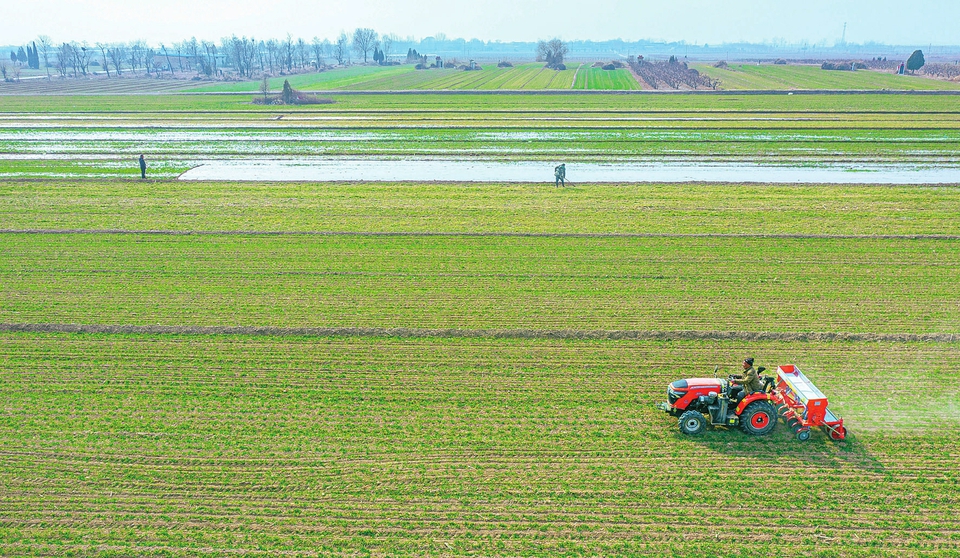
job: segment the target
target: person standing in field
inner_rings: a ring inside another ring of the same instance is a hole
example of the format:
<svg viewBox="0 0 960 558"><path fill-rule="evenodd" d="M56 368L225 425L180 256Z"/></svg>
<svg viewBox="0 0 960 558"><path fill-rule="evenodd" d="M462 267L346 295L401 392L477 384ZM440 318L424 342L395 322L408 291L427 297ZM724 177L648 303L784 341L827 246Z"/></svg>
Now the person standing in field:
<svg viewBox="0 0 960 558"><path fill-rule="evenodd" d="M142 153L139 157L139 165L141 172L141 179L145 179L146 165L145 159L143 154Z"/></svg>
<svg viewBox="0 0 960 558"><path fill-rule="evenodd" d="M555 169L555 187L565 185L565 164L559 164Z"/></svg>

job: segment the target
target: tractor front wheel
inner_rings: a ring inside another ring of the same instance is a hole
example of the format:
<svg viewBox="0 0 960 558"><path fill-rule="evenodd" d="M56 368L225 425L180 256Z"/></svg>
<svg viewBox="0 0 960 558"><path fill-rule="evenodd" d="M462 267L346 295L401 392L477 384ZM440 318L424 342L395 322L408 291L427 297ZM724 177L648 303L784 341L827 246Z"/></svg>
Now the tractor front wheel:
<svg viewBox="0 0 960 558"><path fill-rule="evenodd" d="M766 401L756 401L748 405L741 415L740 420L741 428L745 433L756 436L760 436L768 434L775 428L778 416L773 405Z"/></svg>
<svg viewBox="0 0 960 558"><path fill-rule="evenodd" d="M702 413L690 410L683 413L679 419L679 427L682 433L690 435L697 435L704 431L707 425L705 417Z"/></svg>

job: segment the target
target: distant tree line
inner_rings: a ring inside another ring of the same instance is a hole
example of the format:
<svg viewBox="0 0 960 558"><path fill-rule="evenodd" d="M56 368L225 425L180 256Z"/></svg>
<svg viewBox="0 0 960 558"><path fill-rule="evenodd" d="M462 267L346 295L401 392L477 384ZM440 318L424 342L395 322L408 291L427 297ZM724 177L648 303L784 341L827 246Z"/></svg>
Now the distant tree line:
<svg viewBox="0 0 960 558"><path fill-rule="evenodd" d="M301 38L293 38L289 33L285 39L258 40L254 37L236 36L224 37L218 42L189 39L167 45L151 46L142 40L118 43L54 42L49 36L41 36L30 44L10 52L9 58L15 69L25 65L32 69L46 68L49 76L52 71L63 77L80 77L103 72L109 77L130 73L161 76L165 73L194 73L198 76L216 77L222 75L225 67L243 78L324 69L330 59L341 65L350 64L352 54L365 63L369 62L371 53L374 62L384 64L399 38L393 34L381 36L373 29L357 28L350 39L344 31L334 42L316 37L309 42ZM6 79L7 65L0 60L0 66Z"/></svg>
<svg viewBox="0 0 960 558"><path fill-rule="evenodd" d="M26 46L26 48L20 46L17 51L11 50L10 53L10 60L15 64L21 65L26 64L31 69L40 69L40 59L35 40L32 44Z"/></svg>
<svg viewBox="0 0 960 558"><path fill-rule="evenodd" d="M289 35L281 39L261 39L234 35L215 41L191 39L166 44L150 45L141 40L119 43L55 42L45 35L8 53L10 62L0 59L0 70L6 80L10 70L17 79L21 68L46 69L48 77L52 73L65 77L79 77L97 73L113 77L131 73L136 75L193 74L197 77L219 78L233 75L247 79L307 71L322 71L329 64L347 65L353 62L386 64L400 62L391 57L394 50L407 49L406 62L428 66L433 58L464 56L469 59L479 55L494 53L502 60L504 55L522 57L524 52L533 54L549 68L562 69L572 50L580 57L610 51L618 54L647 45L656 52L666 49L676 50L677 45L703 51L700 56L718 47L691 47L682 43L652 43L648 41L629 43L619 40L598 42L588 41L565 42L557 38L548 41L503 43L448 38L442 33L418 41L410 37L403 39L394 34L381 35L371 28L356 28L352 33L342 32L333 40L316 37L309 41ZM673 67L651 68L643 69L658 86L694 81L696 77L690 72ZM917 50L904 65L908 71L915 72L924 66L923 53ZM740 54L758 45L730 45ZM948 67L937 74L950 72Z"/></svg>

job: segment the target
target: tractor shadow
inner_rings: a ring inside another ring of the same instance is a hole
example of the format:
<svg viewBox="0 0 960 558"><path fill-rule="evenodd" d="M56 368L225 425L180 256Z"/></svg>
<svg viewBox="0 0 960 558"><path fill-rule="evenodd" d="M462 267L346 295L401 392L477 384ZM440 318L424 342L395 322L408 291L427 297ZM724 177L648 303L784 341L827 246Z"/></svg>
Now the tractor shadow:
<svg viewBox="0 0 960 558"><path fill-rule="evenodd" d="M684 438L708 451L733 458L756 460L783 466L794 466L799 463L811 468L824 470L847 471L854 470L881 474L885 472L885 467L858 438L855 434L848 432L844 441L834 441L822 430L814 429L808 441L798 441L792 430L781 420L774 431L766 436L756 437L748 435L736 428L713 427L698 436L688 436L676 431L676 436Z"/></svg>

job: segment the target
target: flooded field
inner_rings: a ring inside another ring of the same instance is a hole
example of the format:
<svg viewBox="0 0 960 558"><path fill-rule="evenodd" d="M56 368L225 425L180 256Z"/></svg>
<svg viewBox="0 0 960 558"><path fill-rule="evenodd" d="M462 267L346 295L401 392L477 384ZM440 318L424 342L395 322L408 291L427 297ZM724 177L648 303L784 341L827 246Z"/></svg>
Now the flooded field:
<svg viewBox="0 0 960 558"><path fill-rule="evenodd" d="M330 159L209 161L182 174L180 180L273 181L468 182L501 182L524 183L553 182L554 163L535 161L502 162L469 160L417 160L349 159ZM590 163L566 164L568 182L608 183L651 182L674 183L679 182L825 184L960 184L960 166L933 167L903 164L824 164L813 166L781 165L766 165L747 163L650 162Z"/></svg>

